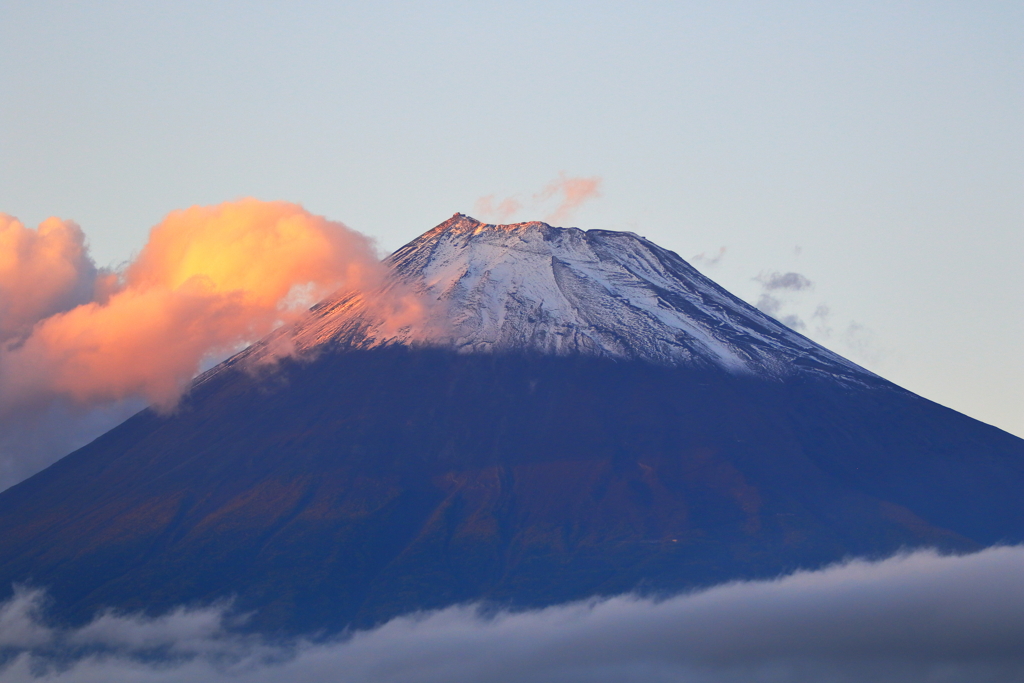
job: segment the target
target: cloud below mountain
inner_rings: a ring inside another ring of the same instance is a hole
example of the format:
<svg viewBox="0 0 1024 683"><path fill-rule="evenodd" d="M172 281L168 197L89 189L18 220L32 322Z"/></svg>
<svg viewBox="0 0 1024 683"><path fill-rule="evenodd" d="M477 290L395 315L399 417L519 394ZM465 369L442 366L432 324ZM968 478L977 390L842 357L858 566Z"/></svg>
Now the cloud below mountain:
<svg viewBox="0 0 1024 683"><path fill-rule="evenodd" d="M45 624L45 596L38 590L19 589L0 609L0 650L7 663L1 672L5 681L238 681L243 682L344 680L349 682L496 683L531 680L558 681L730 682L771 681L778 683L878 681L882 683L1024 681L1024 547L1001 547L961 557L921 551L876 562L856 561L767 581L734 583L666 599L623 596L516 613L492 612L470 605L395 619L375 629L333 639L280 642L235 630L226 607L175 610L160 617L103 613L82 629L62 630Z"/></svg>

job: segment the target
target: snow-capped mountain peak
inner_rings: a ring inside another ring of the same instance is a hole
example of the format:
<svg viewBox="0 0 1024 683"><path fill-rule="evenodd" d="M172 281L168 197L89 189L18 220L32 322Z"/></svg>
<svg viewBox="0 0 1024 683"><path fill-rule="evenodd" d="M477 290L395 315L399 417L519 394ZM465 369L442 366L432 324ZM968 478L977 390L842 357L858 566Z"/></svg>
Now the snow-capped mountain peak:
<svg viewBox="0 0 1024 683"><path fill-rule="evenodd" d="M408 343L447 346L462 352L502 352L531 351L557 355L580 354L722 369L732 373L783 376L796 368L842 375L871 376L867 371L805 338L719 287L675 254L633 233L554 227L540 221L494 226L458 213L386 258L390 273L385 291L417 297L425 306L426 318L400 325L381 316L367 315L367 303L361 296L341 295L316 306L309 317L290 331L290 344L302 351L333 342L366 346L388 343Z"/></svg>

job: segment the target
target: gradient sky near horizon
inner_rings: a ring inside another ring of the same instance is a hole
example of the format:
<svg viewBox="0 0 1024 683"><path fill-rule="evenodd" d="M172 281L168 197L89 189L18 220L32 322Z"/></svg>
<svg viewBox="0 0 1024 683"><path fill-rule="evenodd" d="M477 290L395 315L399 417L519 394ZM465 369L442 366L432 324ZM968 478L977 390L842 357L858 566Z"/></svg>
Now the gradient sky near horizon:
<svg viewBox="0 0 1024 683"><path fill-rule="evenodd" d="M0 210L33 226L52 214L82 225L99 264L121 264L142 248L149 230L171 210L248 196L293 201L375 238L384 254L459 211L472 214L482 196L530 198L558 176L601 178L600 194L577 209L569 225L635 231L682 255L731 291L753 303L773 295L781 316L799 316L805 334L917 393L1024 437L1024 4L1017 2L550 2L117 2L0 2L0 98ZM767 289L772 273L801 273L812 287ZM536 219L528 202L513 220Z"/></svg>

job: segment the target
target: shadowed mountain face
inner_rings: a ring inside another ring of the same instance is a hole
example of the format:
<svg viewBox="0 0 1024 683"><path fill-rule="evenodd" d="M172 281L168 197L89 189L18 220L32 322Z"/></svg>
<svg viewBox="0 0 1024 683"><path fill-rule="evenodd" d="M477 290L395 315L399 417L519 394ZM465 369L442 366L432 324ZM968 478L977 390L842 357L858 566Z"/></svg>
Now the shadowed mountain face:
<svg viewBox="0 0 1024 683"><path fill-rule="evenodd" d="M526 607L630 590L665 591L813 566L854 555L879 555L917 544L960 550L1024 540L1024 441L906 392L771 322L717 288L692 295L711 319L694 313L678 324L671 318L688 304L671 296L645 301L657 343L646 347L629 338L641 323L620 332L621 345L608 341L609 317L540 296L531 277L504 300L495 268L474 269L473 257L452 277L436 275L429 263L402 267L426 247L437 256L445 240L477 250L469 235L438 228L394 256L396 271L456 317L445 345L366 344L369 328L332 319L329 301L294 331L297 339L320 339L314 353L257 370L237 360L204 377L171 417L145 411L0 497L0 586L24 580L50 589L65 618L83 621L101 606L160 611L182 603L234 597L240 611L254 610L254 627L296 632L364 625L407 611L478 599ZM524 341L488 313L458 319L456 313L485 304L549 327ZM579 261L564 257L562 267L536 242L527 247L551 268L582 271ZM654 362L642 348L678 353L676 363ZM592 246L619 234L579 232ZM577 293L579 278L562 270L562 287ZM615 275L609 289L643 285ZM550 339L554 328L568 330L554 348Z"/></svg>

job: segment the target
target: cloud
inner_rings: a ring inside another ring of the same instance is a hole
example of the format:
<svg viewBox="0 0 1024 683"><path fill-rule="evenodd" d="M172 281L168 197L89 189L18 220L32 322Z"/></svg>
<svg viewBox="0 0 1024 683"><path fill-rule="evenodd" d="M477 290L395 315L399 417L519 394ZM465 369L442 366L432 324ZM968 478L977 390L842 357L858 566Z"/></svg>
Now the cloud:
<svg viewBox="0 0 1024 683"><path fill-rule="evenodd" d="M755 304L757 309L772 317L793 330L800 331L806 329L806 325L800 316L792 313L786 314L781 313L784 303L779 297L766 293L762 293Z"/></svg>
<svg viewBox="0 0 1024 683"><path fill-rule="evenodd" d="M151 230L148 241L137 257L118 272L98 269L89 256L83 232L76 224L52 218L31 230L9 216L0 215L0 488L13 483L10 479L85 443L78 437L99 435L90 425L114 426L103 417L119 406L137 409L139 399L168 410L208 359L222 357L304 315L311 304L340 289L361 292L392 327L409 324L422 314L422 306L407 292L392 291L385 297L379 286L385 272L371 240L344 225L310 213L297 204L246 199L213 206L197 206L173 212ZM60 417L82 421L86 429L60 424Z"/></svg>
<svg viewBox="0 0 1024 683"><path fill-rule="evenodd" d="M755 303L756 308L792 329L810 336L816 341L837 351L849 355L854 361L876 365L882 362L887 354L878 344L874 333L862 324L855 321L837 324L830 306L825 303L819 303L806 322L804 318L792 311L791 307L800 300L798 293L813 289L814 283L805 276L797 272L762 271L754 280L760 283L762 291Z"/></svg>
<svg viewBox="0 0 1024 683"><path fill-rule="evenodd" d="M770 291L782 290L791 291L800 291L811 288L813 284L809 279L799 273L793 272L779 273L781 272L763 272L754 279L760 282L765 290Z"/></svg>
<svg viewBox="0 0 1024 683"><path fill-rule="evenodd" d="M690 259L692 263L700 265L715 266L719 264L725 256L727 249L724 245L712 256L707 256L705 252L703 252L694 256Z"/></svg>
<svg viewBox="0 0 1024 683"><path fill-rule="evenodd" d="M761 283L763 291L755 304L756 308L794 330L799 331L805 330L807 326L800 316L793 313L783 314L782 309L788 302L789 294L813 288L813 284L809 279L797 272L792 272L764 271L753 279Z"/></svg>
<svg viewBox="0 0 1024 683"><path fill-rule="evenodd" d="M852 320L846 327L842 336L842 341L854 356L872 364L880 364L885 358L886 354L884 350L879 347L874 333L864 325Z"/></svg>
<svg viewBox="0 0 1024 683"><path fill-rule="evenodd" d="M523 208L522 202L518 198L510 197L504 199L496 203L495 195L488 195L477 200L474 206L474 210L477 215L495 219L500 223L507 221Z"/></svg>
<svg viewBox="0 0 1024 683"><path fill-rule="evenodd" d="M84 233L75 223L54 218L47 219L34 230L26 227L18 220L0 212L0 347L16 343L26 337L37 322L47 317L93 300L99 272L88 255Z"/></svg>
<svg viewBox="0 0 1024 683"><path fill-rule="evenodd" d="M778 298L768 294L762 294L755 305L759 310L771 316L776 317L782 306L782 302Z"/></svg>
<svg viewBox="0 0 1024 683"><path fill-rule="evenodd" d="M45 603L45 596L41 591L28 589L23 586L15 586L12 597L0 606L0 651L7 649L27 649L44 647L50 644L54 636L53 630L43 624L43 614Z"/></svg>
<svg viewBox="0 0 1024 683"><path fill-rule="evenodd" d="M545 218L548 223L559 224L570 219L576 209L591 198L601 197L600 186L603 180L599 177L578 178L569 178L562 172L558 179L550 183L534 196L535 201L545 202L553 197L561 196L560 202L552 213Z"/></svg>
<svg viewBox="0 0 1024 683"><path fill-rule="evenodd" d="M236 631L224 606L176 610L159 618L105 612L80 630L60 630L40 622L45 596L23 588L0 610L0 643L8 664L0 672L5 681L135 681L344 682L503 683L538 680L556 683L595 682L791 683L875 681L881 683L1024 681L1024 547L1001 547L961 557L919 551L877 562L854 561L817 571L799 572L776 580L727 584L687 595L656 599L628 595L516 613L483 610L471 605L397 618L372 630L344 634L336 638L281 641Z"/></svg>
<svg viewBox="0 0 1024 683"><path fill-rule="evenodd" d="M563 171L557 179L549 183L531 197L529 204L516 195L497 201L494 194L479 198L474 206L476 214L488 220L507 221L523 210L536 211L548 211L544 218L547 223L558 224L569 221L577 209L590 199L600 197L600 186L603 180L599 177L568 177Z"/></svg>
<svg viewBox="0 0 1024 683"><path fill-rule="evenodd" d="M75 278L70 272L54 278L53 294L11 316L10 329L32 329L15 347L8 346L0 356L0 410L35 398L45 401L57 395L86 406L139 395L160 406L171 407L208 355L225 352L265 335L284 322L297 318L314 302L340 288L363 289L377 285L383 272L370 240L340 224L315 216L294 204L248 199L210 207L195 207L172 213L151 231L148 243L116 281L96 289L103 294L71 308L55 303L68 298ZM40 226L37 243L60 234L64 251L37 249L58 254L49 259L63 265L77 255L78 278L97 271L84 261L84 251L75 252L63 243L81 244L80 229L46 224ZM10 290L29 289L40 258L23 260L9 271Z"/></svg>
<svg viewBox="0 0 1024 683"><path fill-rule="evenodd" d="M823 342L836 342L855 360L876 365L882 363L887 355L886 350L879 346L875 334L864 325L856 321L849 321L844 325L840 325L840 330L836 332L831 308L825 304L820 304L811 316L814 327L811 333L815 339Z"/></svg>

